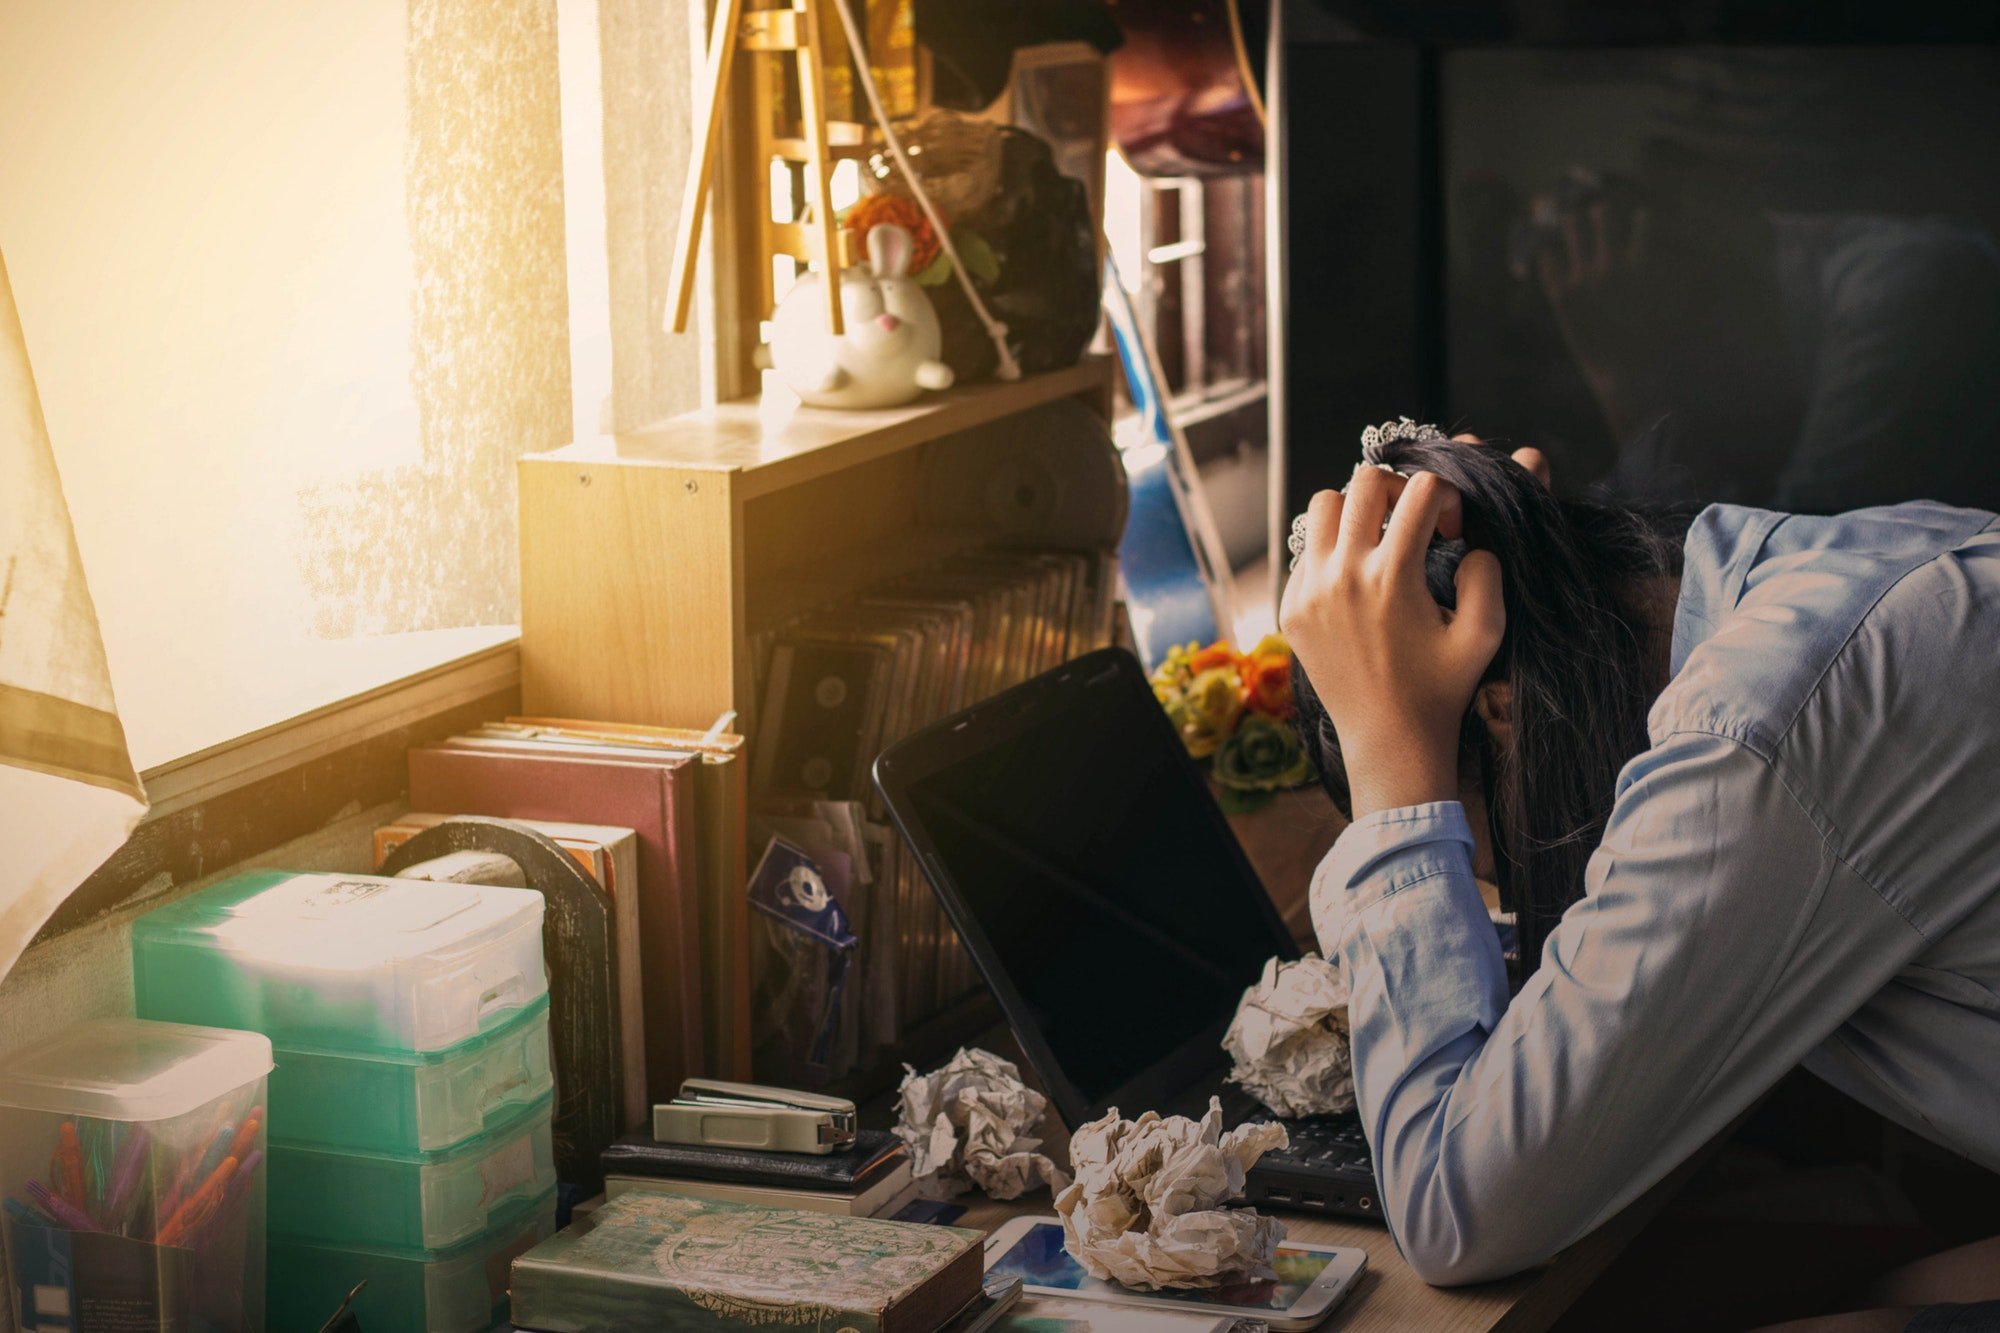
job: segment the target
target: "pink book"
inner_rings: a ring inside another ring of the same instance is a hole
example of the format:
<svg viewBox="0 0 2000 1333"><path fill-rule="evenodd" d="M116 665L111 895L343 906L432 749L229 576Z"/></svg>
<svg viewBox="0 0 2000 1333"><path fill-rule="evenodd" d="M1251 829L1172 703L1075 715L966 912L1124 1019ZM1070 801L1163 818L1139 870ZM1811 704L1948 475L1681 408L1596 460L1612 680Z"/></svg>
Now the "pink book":
<svg viewBox="0 0 2000 1333"><path fill-rule="evenodd" d="M698 882L695 857L694 775L690 756L665 752L640 761L627 757L608 759L482 744L468 747L457 739L409 751L411 808L444 813L605 824L633 829L639 844L638 879L648 1098L655 1102L672 1100L684 1078L705 1070Z"/></svg>

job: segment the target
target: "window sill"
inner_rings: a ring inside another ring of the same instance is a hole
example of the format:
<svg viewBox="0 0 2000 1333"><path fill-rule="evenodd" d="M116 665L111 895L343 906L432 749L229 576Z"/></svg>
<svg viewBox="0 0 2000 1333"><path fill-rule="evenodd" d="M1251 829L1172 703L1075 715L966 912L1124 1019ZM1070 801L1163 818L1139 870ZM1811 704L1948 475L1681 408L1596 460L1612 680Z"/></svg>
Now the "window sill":
<svg viewBox="0 0 2000 1333"><path fill-rule="evenodd" d="M36 945L193 883L374 805L399 799L407 788L406 750L519 709L520 658L518 640L508 640L142 772L151 808L130 839L72 893L36 936Z"/></svg>

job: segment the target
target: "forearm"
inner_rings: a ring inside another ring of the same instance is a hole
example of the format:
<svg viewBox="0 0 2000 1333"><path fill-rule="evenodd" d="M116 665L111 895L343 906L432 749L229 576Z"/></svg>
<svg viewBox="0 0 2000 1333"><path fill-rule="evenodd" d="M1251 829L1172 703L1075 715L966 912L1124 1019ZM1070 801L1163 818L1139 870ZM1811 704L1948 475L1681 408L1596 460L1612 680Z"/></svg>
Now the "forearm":
<svg viewBox="0 0 2000 1333"><path fill-rule="evenodd" d="M1397 807L1357 820L1334 847L1316 877L1312 908L1322 947L1348 973L1356 1095L1376 1161L1386 1218L1410 1264L1429 1282L1463 1282L1496 1275L1536 1261L1534 1224L1482 1227L1478 1220L1494 1194L1482 1181L1490 1165L1470 1158L1452 1143L1459 1076L1484 1045L1508 1007L1506 976L1498 942L1471 873L1471 834L1456 801Z"/></svg>

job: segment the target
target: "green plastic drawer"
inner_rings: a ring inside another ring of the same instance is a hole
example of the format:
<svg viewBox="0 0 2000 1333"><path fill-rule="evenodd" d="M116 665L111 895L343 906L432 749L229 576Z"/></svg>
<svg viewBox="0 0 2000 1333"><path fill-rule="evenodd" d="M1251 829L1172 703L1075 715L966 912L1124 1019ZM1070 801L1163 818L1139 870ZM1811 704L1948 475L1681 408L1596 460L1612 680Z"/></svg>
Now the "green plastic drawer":
<svg viewBox="0 0 2000 1333"><path fill-rule="evenodd" d="M277 1048L270 1083L270 1137L284 1145L399 1154L446 1150L515 1122L552 1092L547 998L543 995L500 1027L436 1053L369 1056L333 1051Z"/></svg>
<svg viewBox="0 0 2000 1333"><path fill-rule="evenodd" d="M556 1184L551 1135L551 1099L544 1097L525 1119L443 1151L407 1154L357 1153L273 1143L269 1146L267 1217L271 1237L322 1245L441 1251L475 1238L518 1205L552 1190Z"/></svg>
<svg viewBox="0 0 2000 1333"><path fill-rule="evenodd" d="M366 1283L351 1309L366 1333L481 1333L507 1322L511 1263L515 1257L554 1233L555 1197L551 1192L505 1213L489 1231L448 1251L410 1251L318 1245L272 1237L268 1249L269 1327L281 1333L316 1333L355 1285Z"/></svg>
<svg viewBox="0 0 2000 1333"><path fill-rule="evenodd" d="M132 925L135 1000L139 1017L262 1032L279 1048L347 1051L372 1055L442 1051L500 1026L547 992L542 949L543 899L532 891L504 887L420 882L354 875L259 872L240 875L145 914Z"/></svg>

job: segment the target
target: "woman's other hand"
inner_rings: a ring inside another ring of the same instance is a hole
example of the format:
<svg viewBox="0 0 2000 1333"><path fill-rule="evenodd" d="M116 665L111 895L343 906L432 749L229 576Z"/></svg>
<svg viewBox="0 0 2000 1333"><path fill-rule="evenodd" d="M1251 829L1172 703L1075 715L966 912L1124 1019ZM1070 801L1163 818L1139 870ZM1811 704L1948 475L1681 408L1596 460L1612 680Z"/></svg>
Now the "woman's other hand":
<svg viewBox="0 0 2000 1333"><path fill-rule="evenodd" d="M1448 611L1432 600L1425 584L1424 557L1433 534L1459 537L1461 518L1458 492L1432 473L1406 478L1378 467L1359 467L1345 494L1326 490L1314 496L1306 517L1306 547L1286 587L1280 611L1281 626L1333 722L1346 762L1356 819L1373 811L1457 798L1456 757L1461 720L1501 640L1505 622L1499 563L1489 551L1468 551L1457 570L1457 610Z"/></svg>

